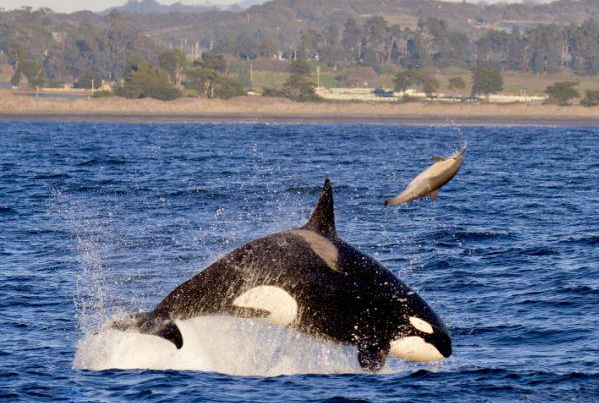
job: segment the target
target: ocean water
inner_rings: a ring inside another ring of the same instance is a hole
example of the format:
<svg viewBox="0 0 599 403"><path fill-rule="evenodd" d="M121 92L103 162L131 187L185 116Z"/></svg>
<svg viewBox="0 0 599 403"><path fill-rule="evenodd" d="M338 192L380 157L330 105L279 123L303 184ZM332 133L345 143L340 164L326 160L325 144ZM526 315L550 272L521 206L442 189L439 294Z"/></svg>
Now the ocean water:
<svg viewBox="0 0 599 403"><path fill-rule="evenodd" d="M429 402L586 402L599 401L599 127L489 127L365 125L203 124L191 125L0 122L0 400L10 401L287 402ZM200 318L185 324L184 332L196 335L185 351L175 352L168 343L153 337L107 330L101 326L116 315L151 309L173 288L227 252L258 236L302 225L308 219L325 177L333 181L338 232L345 240L379 260L414 289L436 310L452 331L454 355L441 363L416 364L390 358L381 374L365 374L359 369L354 348L330 343L260 322L223 317ZM439 201L423 200L398 208L383 208L383 200L396 194L437 155L448 155L468 142L468 150L460 174L440 191Z"/></svg>

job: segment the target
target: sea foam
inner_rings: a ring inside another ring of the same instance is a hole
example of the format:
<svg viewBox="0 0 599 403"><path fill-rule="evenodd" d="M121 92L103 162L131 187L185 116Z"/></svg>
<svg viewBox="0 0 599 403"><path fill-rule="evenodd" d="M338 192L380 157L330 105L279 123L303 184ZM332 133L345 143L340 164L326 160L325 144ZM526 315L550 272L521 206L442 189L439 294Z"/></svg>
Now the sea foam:
<svg viewBox="0 0 599 403"><path fill-rule="evenodd" d="M363 372L358 364L355 348L315 338L293 330L272 325L263 321L222 316L207 316L176 322L182 333L185 345L179 350L170 342L159 337L141 334L134 331L123 332L105 326L98 332L88 332L79 343L73 365L77 369L102 370L109 369L193 370L225 373L233 375L258 376L273 376L295 374L322 374Z"/></svg>

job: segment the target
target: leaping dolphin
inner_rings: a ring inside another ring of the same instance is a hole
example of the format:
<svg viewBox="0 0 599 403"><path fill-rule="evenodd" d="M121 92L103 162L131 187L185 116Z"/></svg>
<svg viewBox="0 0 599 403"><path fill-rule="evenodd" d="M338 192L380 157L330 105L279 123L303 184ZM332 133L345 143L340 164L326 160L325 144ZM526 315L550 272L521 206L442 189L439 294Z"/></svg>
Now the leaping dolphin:
<svg viewBox="0 0 599 403"><path fill-rule="evenodd" d="M411 181L404 191L397 196L391 199L385 200L385 206L403 204L430 195L433 200L437 200L439 189L454 177L458 172L462 164L463 158L466 148L466 146L459 151L446 159L439 156L431 157L435 163L422 172Z"/></svg>
<svg viewBox="0 0 599 403"><path fill-rule="evenodd" d="M168 339L180 350L185 342L176 321L203 315L225 314L245 318L258 318L283 327L290 327L311 335L357 347L359 364L367 371L377 371L383 367L388 355L419 361L439 360L452 354L450 333L440 318L418 295L375 260L346 243L337 235L334 216L333 190L327 178L316 207L307 224L299 228L269 235L252 241L234 250L176 288L151 312L141 313L113 323L112 327L119 330L134 330Z"/></svg>

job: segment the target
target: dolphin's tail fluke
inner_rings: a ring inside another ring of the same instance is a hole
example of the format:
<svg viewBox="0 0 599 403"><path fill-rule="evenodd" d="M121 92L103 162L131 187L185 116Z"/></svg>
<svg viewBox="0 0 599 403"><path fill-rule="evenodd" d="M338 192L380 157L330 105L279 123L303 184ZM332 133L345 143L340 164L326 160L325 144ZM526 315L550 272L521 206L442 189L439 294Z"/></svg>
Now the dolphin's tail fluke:
<svg viewBox="0 0 599 403"><path fill-rule="evenodd" d="M173 343L177 349L181 349L183 345L183 338L179 329L172 319L163 316L157 315L153 312L145 312L129 316L129 317L113 322L111 326L112 328L123 331L131 330L135 330L143 334L148 334L161 337Z"/></svg>

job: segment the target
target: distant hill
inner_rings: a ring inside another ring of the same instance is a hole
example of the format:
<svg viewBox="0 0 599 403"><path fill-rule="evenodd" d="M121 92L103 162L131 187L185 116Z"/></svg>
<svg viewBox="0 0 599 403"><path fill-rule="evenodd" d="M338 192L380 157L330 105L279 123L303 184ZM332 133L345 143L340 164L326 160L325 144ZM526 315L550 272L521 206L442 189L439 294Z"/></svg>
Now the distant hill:
<svg viewBox="0 0 599 403"><path fill-rule="evenodd" d="M117 7L110 8L100 13L103 14L108 14L113 11L136 14L145 14L154 13L159 14L175 12L178 13L190 13L206 11L217 8L218 7L210 4L194 5L186 5L179 2L169 5L164 5L154 0L129 0L124 5Z"/></svg>
<svg viewBox="0 0 599 403"><path fill-rule="evenodd" d="M223 5L213 4L209 1L199 4L189 5L178 2L168 5L164 5L155 0L129 0L123 6L109 8L99 14L105 15L115 11L132 14L148 14L153 13L157 14L176 13L193 13L202 12L210 10L219 10L242 11L254 5L261 4L268 0L244 0L239 3L230 5Z"/></svg>
<svg viewBox="0 0 599 403"><path fill-rule="evenodd" d="M329 25L341 26L350 17L362 22L374 15L383 16L391 24L397 24L403 28L416 29L419 18L436 17L446 20L451 28L465 33L472 39L476 39L490 29L510 30L516 27L525 30L540 24L556 24L560 25L579 24L589 19L599 21L599 0L561 0L546 4L529 2L517 4L495 4L489 5L463 2L459 3L434 0L273 0L260 5L254 5L245 10L219 10L211 9L191 12L147 13L131 12L130 18L144 31L164 43L178 43L181 38L187 38L193 42L199 42L205 46L224 36L236 37L243 35L262 37L270 36L282 46L293 47L303 32L310 28L320 30ZM153 2L153 0L144 0L141 2Z"/></svg>
<svg viewBox="0 0 599 403"><path fill-rule="evenodd" d="M500 67L509 70L551 74L564 70L582 74L599 75L599 0L561 0L548 4L482 4L446 2L437 0L274 0L244 9L239 4L224 11L206 3L202 6L186 6L181 3L165 6L154 0L133 0L104 14L83 11L71 14L54 13L49 10L27 8L0 13L0 63L9 62L16 68L19 61L27 62L24 68L36 80L42 70L51 78L68 79L94 72L111 79L119 78L129 57L137 53L154 65L158 62L158 55L166 49L176 48L196 59L201 51L215 50L238 62L272 57L317 60L336 71L345 67L366 66L382 71L399 66L410 69L483 66Z"/></svg>

